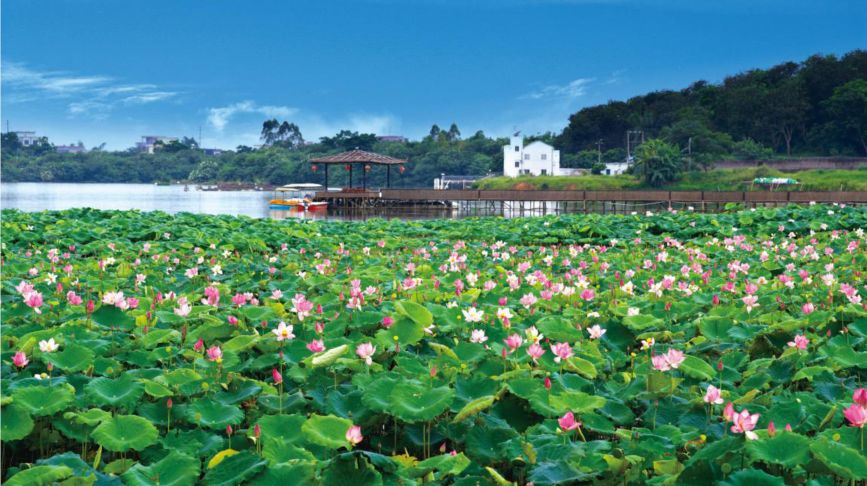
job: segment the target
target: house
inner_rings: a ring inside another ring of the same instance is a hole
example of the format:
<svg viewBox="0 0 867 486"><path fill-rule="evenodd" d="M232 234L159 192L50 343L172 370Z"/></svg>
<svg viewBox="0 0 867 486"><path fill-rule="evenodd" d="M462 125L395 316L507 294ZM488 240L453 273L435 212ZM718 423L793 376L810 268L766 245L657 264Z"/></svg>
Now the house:
<svg viewBox="0 0 867 486"><path fill-rule="evenodd" d="M177 137L161 136L150 135L146 136L142 136L142 141L136 143L136 147L139 151L151 154L153 154L156 145L159 141L163 144L169 144L175 141L179 141Z"/></svg>
<svg viewBox="0 0 867 486"><path fill-rule="evenodd" d="M223 150L218 148L203 148L202 150L205 155L212 156L218 156L222 154Z"/></svg>
<svg viewBox="0 0 867 486"><path fill-rule="evenodd" d="M15 131L18 140L21 145L27 147L39 144L41 140L47 143L47 138L43 137L37 137L34 131Z"/></svg>
<svg viewBox="0 0 867 486"><path fill-rule="evenodd" d="M631 165L628 161L621 161L617 162L605 162L605 170L601 171L603 175L617 175L624 174L628 170Z"/></svg>
<svg viewBox="0 0 867 486"><path fill-rule="evenodd" d="M503 171L505 176L514 177L520 175L561 175L560 164L560 151L541 141L536 141L524 146L523 138L518 131L510 139L510 144L503 147L504 162Z"/></svg>
<svg viewBox="0 0 867 486"><path fill-rule="evenodd" d="M55 147L57 153L65 154L68 153L74 154L77 153L83 153L87 151L83 143L79 142L78 144L60 145Z"/></svg>
<svg viewBox="0 0 867 486"><path fill-rule="evenodd" d="M398 135L385 135L381 136L377 136L377 140L383 142L405 143L407 141L406 137Z"/></svg>

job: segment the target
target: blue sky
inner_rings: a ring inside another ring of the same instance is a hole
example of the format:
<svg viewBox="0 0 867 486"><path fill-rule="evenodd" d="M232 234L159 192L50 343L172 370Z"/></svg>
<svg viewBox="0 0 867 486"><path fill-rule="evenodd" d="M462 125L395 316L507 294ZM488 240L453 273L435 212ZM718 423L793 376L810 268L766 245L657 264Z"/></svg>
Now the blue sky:
<svg viewBox="0 0 867 486"><path fill-rule="evenodd" d="M466 136L480 129L492 135L504 135L516 127L527 133L562 130L570 113L586 106L660 89L681 89L697 79L720 81L725 75L820 53L841 54L856 48L867 48L867 5L861 0L546 0L192 1L4 0L2 6L2 117L15 130L36 130L57 144L83 141L88 147L106 142L109 149L129 148L143 134L198 136L201 127L205 146L230 148L240 144L256 144L263 119L273 117L297 122L308 140L345 129L420 137L435 123L445 127L455 121Z"/></svg>

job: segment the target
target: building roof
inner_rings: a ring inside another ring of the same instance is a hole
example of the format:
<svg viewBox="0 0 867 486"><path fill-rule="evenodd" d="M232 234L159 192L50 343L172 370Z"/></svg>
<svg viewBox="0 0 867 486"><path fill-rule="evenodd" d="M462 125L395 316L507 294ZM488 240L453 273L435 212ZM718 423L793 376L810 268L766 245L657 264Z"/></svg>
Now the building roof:
<svg viewBox="0 0 867 486"><path fill-rule="evenodd" d="M310 159L314 163L331 164L354 163L367 163L385 165L396 165L406 163L406 160L399 159L384 155L355 149L351 151L345 152L339 154Z"/></svg>

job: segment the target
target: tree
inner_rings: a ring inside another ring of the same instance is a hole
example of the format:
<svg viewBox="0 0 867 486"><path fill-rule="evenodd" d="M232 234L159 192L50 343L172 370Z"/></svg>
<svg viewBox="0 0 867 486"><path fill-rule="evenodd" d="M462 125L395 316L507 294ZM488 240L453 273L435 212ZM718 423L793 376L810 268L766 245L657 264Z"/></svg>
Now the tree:
<svg viewBox="0 0 867 486"><path fill-rule="evenodd" d="M276 141L278 136L277 132L281 124L275 119L266 120L263 124L260 138L265 145L272 145Z"/></svg>
<svg viewBox="0 0 867 486"><path fill-rule="evenodd" d="M806 99L804 83L801 79L792 77L782 81L776 88L769 92L769 99L766 103L767 107L763 112L768 124L774 127L774 133L783 138L787 155L791 155L792 138L797 131L804 131L808 106Z"/></svg>
<svg viewBox="0 0 867 486"><path fill-rule="evenodd" d="M732 147L732 155L739 160L749 160L753 161L758 160L765 160L770 159L773 155L773 150L751 139L748 138L741 141L734 143Z"/></svg>
<svg viewBox="0 0 867 486"><path fill-rule="evenodd" d="M831 125L838 131L841 143L856 148L867 155L867 80L859 79L850 82L834 90L834 94L823 104L832 117Z"/></svg>
<svg viewBox="0 0 867 486"><path fill-rule="evenodd" d="M236 148L236 152L241 153L245 153L252 152L253 148L246 145L238 145Z"/></svg>
<svg viewBox="0 0 867 486"><path fill-rule="evenodd" d="M446 135L447 141L456 141L460 140L461 135L460 131L458 127L455 123L452 123Z"/></svg>
<svg viewBox="0 0 867 486"><path fill-rule="evenodd" d="M642 175L648 185L657 187L677 179L681 173L683 168L680 148L661 139L651 139L637 147L635 155L636 161L633 169L634 173Z"/></svg>
<svg viewBox="0 0 867 486"><path fill-rule="evenodd" d="M438 126L437 124L433 124L428 135L432 138L430 139L436 140L439 138L442 131Z"/></svg>
<svg viewBox="0 0 867 486"><path fill-rule="evenodd" d="M365 150L370 151L377 142L377 138L375 134L362 134L348 130L342 130L332 137L324 137L320 138L320 143L327 149L338 149L346 151L356 149Z"/></svg>
<svg viewBox="0 0 867 486"><path fill-rule="evenodd" d="M304 139L298 126L294 123L289 123L284 120L277 130L277 135L276 139L281 143L289 148L296 149L304 145Z"/></svg>
<svg viewBox="0 0 867 486"><path fill-rule="evenodd" d="M196 139L192 137L188 137L184 136L179 143L185 146L189 149L198 149L199 147L199 143Z"/></svg>

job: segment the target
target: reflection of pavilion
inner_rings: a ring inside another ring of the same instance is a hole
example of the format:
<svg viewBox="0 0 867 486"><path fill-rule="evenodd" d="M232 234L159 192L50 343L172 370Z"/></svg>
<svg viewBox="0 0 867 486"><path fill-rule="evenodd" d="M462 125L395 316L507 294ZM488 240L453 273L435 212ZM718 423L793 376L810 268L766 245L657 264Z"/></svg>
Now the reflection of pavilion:
<svg viewBox="0 0 867 486"><path fill-rule="evenodd" d="M406 160L399 159L384 155L355 149L351 151L345 152L339 154L311 159L312 167L314 173L318 168L316 164L321 164L324 166L325 186L327 192L328 188L328 169L330 165L344 164L345 169L349 172L349 188L352 189L352 178L353 166L356 164L364 164L363 169L363 188L366 189L366 175L371 169L373 165L383 165L387 167L387 182L386 187L390 188L391 175L390 174L391 166L397 165L400 173L403 173Z"/></svg>

